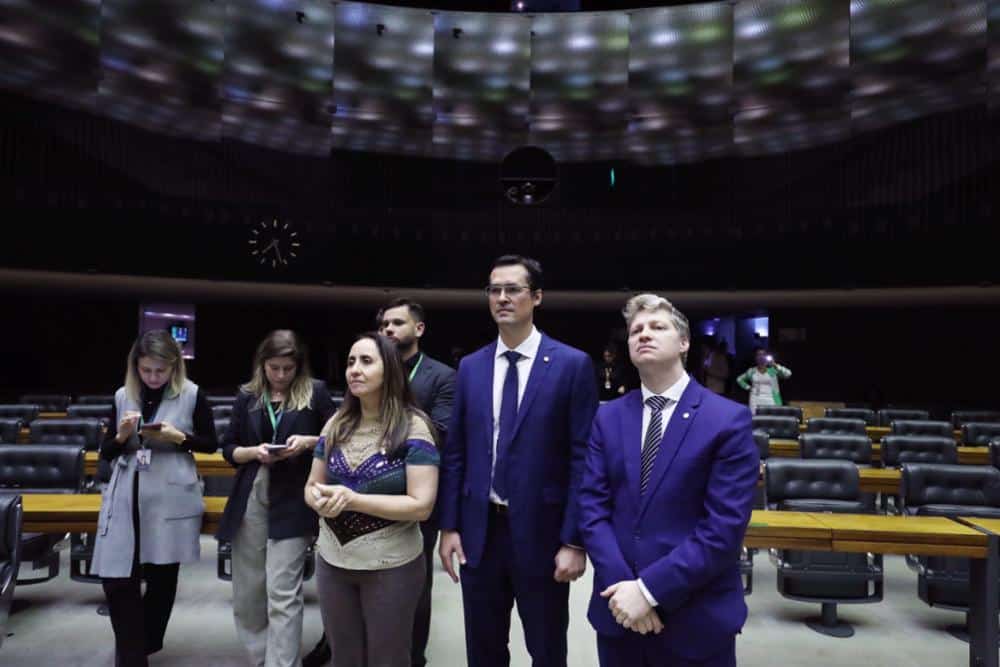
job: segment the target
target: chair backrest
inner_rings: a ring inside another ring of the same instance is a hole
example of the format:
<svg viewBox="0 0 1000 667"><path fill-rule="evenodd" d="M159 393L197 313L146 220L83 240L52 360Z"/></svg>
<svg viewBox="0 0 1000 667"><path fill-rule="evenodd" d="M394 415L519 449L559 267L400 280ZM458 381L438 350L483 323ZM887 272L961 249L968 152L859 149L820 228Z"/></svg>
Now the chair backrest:
<svg viewBox="0 0 1000 667"><path fill-rule="evenodd" d="M84 450L77 446L61 444L20 444L18 445L0 445L0 489L11 489L21 493L75 493L81 490L84 480Z"/></svg>
<svg viewBox="0 0 1000 667"><path fill-rule="evenodd" d="M21 420L24 426L36 419L40 410L38 404L0 404L0 418L15 418Z"/></svg>
<svg viewBox="0 0 1000 667"><path fill-rule="evenodd" d="M211 405L211 411L214 419L230 418L233 408L232 404Z"/></svg>
<svg viewBox="0 0 1000 667"><path fill-rule="evenodd" d="M206 397L206 401L210 406L225 405L231 405L235 403L236 397L235 395L230 396L226 395L211 395Z"/></svg>
<svg viewBox="0 0 1000 667"><path fill-rule="evenodd" d="M17 570L17 559L22 527L21 519L22 513L22 500L19 494L11 493L9 494L0 494L0 572L4 571L4 566L9 564L13 566L14 574ZM0 577L0 589L1 591L5 582Z"/></svg>
<svg viewBox="0 0 1000 667"><path fill-rule="evenodd" d="M94 418L103 420L105 424L110 420L114 407L112 404L77 404L68 406L66 415L70 418Z"/></svg>
<svg viewBox="0 0 1000 667"><path fill-rule="evenodd" d="M773 405L769 406L757 406L756 415L763 416L775 416L794 417L797 421L801 422L803 413L801 407L784 405L782 406Z"/></svg>
<svg viewBox="0 0 1000 667"><path fill-rule="evenodd" d="M22 404L38 404L40 412L64 412L71 401L71 396L58 394L29 394L20 396L18 402Z"/></svg>
<svg viewBox="0 0 1000 667"><path fill-rule="evenodd" d="M822 417L824 418L815 418L808 420L806 431L810 433L833 434L851 434L867 436L866 423L860 419Z"/></svg>
<svg viewBox="0 0 1000 667"><path fill-rule="evenodd" d="M907 513L914 514L922 509L922 513L930 513L946 516L960 516L964 507L1000 508L1000 470L992 466L907 463L901 467L901 506Z"/></svg>
<svg viewBox="0 0 1000 667"><path fill-rule="evenodd" d="M892 421L890 427L891 434L896 435L920 435L948 437L954 437L953 429L950 422L942 421L916 420L903 420L902 419Z"/></svg>
<svg viewBox="0 0 1000 667"><path fill-rule="evenodd" d="M797 439L799 435L799 422L795 417L775 416L759 416L755 415L752 419L752 426L753 430L759 430L767 432L771 439Z"/></svg>
<svg viewBox="0 0 1000 667"><path fill-rule="evenodd" d="M753 436L759 451L759 455L762 460L769 458L769 444L770 438L767 432L759 430L753 430Z"/></svg>
<svg viewBox="0 0 1000 667"><path fill-rule="evenodd" d="M221 442L224 434L229 425L230 421L230 417L224 417L222 418L217 418L213 420L215 432L217 437L217 441Z"/></svg>
<svg viewBox="0 0 1000 667"><path fill-rule="evenodd" d="M1000 423L980 422L966 422L962 427L962 441L964 445L981 446L985 446L995 439L1000 438Z"/></svg>
<svg viewBox="0 0 1000 667"><path fill-rule="evenodd" d="M74 403L78 405L101 405L114 404L114 395L79 395Z"/></svg>
<svg viewBox="0 0 1000 667"><path fill-rule="evenodd" d="M964 424L972 422L977 423L1000 423L1000 411L978 410L970 411L953 411L951 414L951 419L953 426L956 430L961 428Z"/></svg>
<svg viewBox="0 0 1000 667"><path fill-rule="evenodd" d="M102 424L100 419L92 418L64 418L60 419L45 419L37 420L30 425L30 442L35 443L58 444L71 444L78 445L92 451L98 449L102 435Z"/></svg>
<svg viewBox="0 0 1000 667"><path fill-rule="evenodd" d="M929 412L925 410L891 408L887 408L878 411L878 424L881 426L889 426L895 420L910 420L914 421L921 420L929 420Z"/></svg>
<svg viewBox="0 0 1000 667"><path fill-rule="evenodd" d="M832 460L773 459L767 461L765 465L765 490L768 506L777 509L780 504L798 500L824 500L857 502L861 495L859 470L856 465L848 461Z"/></svg>
<svg viewBox="0 0 1000 667"><path fill-rule="evenodd" d="M13 444L17 442L22 424L21 420L17 418L0 418L0 444Z"/></svg>
<svg viewBox="0 0 1000 667"><path fill-rule="evenodd" d="M989 444L990 462L995 467L1000 468L1000 438L992 440Z"/></svg>
<svg viewBox="0 0 1000 667"><path fill-rule="evenodd" d="M826 408L824 414L825 418L852 419L861 419L868 426L874 426L876 423L876 414L873 410L865 408Z"/></svg>
<svg viewBox="0 0 1000 667"><path fill-rule="evenodd" d="M812 433L805 433L800 436L800 447L802 459L837 459L850 461L855 464L866 465L872 464L872 444L867 435L848 434Z"/></svg>
<svg viewBox="0 0 1000 667"><path fill-rule="evenodd" d="M890 467L897 467L905 463L950 464L958 464L957 444L952 437L911 435L887 435L881 441L881 457L883 465Z"/></svg>

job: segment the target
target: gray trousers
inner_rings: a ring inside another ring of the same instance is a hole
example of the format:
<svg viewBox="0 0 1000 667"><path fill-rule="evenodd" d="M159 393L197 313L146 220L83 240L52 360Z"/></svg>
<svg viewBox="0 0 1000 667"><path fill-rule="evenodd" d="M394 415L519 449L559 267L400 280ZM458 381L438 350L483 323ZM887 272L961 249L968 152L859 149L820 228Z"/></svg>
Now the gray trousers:
<svg viewBox="0 0 1000 667"><path fill-rule="evenodd" d="M330 565L321 558L317 558L317 584L322 617L327 639L332 648L332 667L411 667L411 640L414 616L425 578L424 557L422 553L417 559L398 567L382 570L347 570Z"/></svg>
<svg viewBox="0 0 1000 667"><path fill-rule="evenodd" d="M256 667L301 667L301 642L304 604L303 597L303 575L306 552L313 539L306 537L277 540L269 539L267 526L269 469L262 465L258 471L248 500L246 512L232 544L232 573L234 618L239 638L246 648L252 665Z"/></svg>

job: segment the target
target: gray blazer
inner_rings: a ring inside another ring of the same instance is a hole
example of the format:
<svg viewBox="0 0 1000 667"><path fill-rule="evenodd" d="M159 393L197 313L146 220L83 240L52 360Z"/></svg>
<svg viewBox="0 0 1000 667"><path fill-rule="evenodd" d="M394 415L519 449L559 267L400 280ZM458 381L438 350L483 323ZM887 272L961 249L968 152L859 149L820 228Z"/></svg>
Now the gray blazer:
<svg viewBox="0 0 1000 667"><path fill-rule="evenodd" d="M149 470L138 472L136 466L136 452L141 446L136 434L126 444L124 453L113 461L111 478L103 493L91 570L100 577L123 578L131 575L135 545L133 525L133 489L136 474L140 476L138 507L140 531L139 562L157 564L196 562L200 556L200 536L204 504L193 456L168 442L146 439L144 444L153 451ZM184 432L193 432L193 417L198 388L193 382L186 381L180 394L172 398L164 398L157 410L155 422L167 421ZM127 398L124 388L119 388L115 396L117 414L121 415L128 410L140 410L138 403Z"/></svg>
<svg viewBox="0 0 1000 667"><path fill-rule="evenodd" d="M450 421L455 392L456 371L443 363L425 355L410 385L410 389L418 406L430 417L437 431L438 447L443 446L445 434Z"/></svg>

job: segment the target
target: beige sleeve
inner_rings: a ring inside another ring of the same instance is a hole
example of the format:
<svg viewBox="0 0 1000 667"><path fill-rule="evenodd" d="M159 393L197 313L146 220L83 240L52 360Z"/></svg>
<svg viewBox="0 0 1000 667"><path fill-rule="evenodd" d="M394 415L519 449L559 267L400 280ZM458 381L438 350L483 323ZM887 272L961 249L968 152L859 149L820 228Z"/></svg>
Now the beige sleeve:
<svg viewBox="0 0 1000 667"><path fill-rule="evenodd" d="M435 445L435 439L425 421L417 415L411 416L410 428L406 439L417 439L426 441Z"/></svg>

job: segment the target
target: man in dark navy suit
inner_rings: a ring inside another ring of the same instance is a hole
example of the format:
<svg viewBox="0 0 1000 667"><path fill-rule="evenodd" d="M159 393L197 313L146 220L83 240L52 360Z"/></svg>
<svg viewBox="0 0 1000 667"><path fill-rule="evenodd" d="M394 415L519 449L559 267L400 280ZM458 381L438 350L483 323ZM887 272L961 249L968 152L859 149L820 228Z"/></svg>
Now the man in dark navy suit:
<svg viewBox="0 0 1000 667"><path fill-rule="evenodd" d="M472 667L507 667L510 657L508 647L511 609L515 601L523 624L527 648L535 667L565 667L567 660L568 597L569 583L583 574L586 560L579 534L577 495L585 461L587 441L597 401L593 367L588 355L540 333L533 324L534 311L542 302L542 268L536 260L510 254L495 260L486 288L490 310L499 331L499 339L462 359L459 367L454 408L442 461L440 495L440 554L444 567L456 582L459 578L452 558L460 561L468 664Z"/></svg>
<svg viewBox="0 0 1000 667"><path fill-rule="evenodd" d="M601 667L735 667L735 638L747 616L738 564L744 533L750 517L759 464L748 408L712 393L688 376L683 366L691 339L687 319L663 297L645 293L630 300L625 307L630 358L640 373L641 388L601 406L594 421L583 484L579 493L581 529L584 544L594 566L594 588L588 616L598 635L598 649Z"/></svg>

